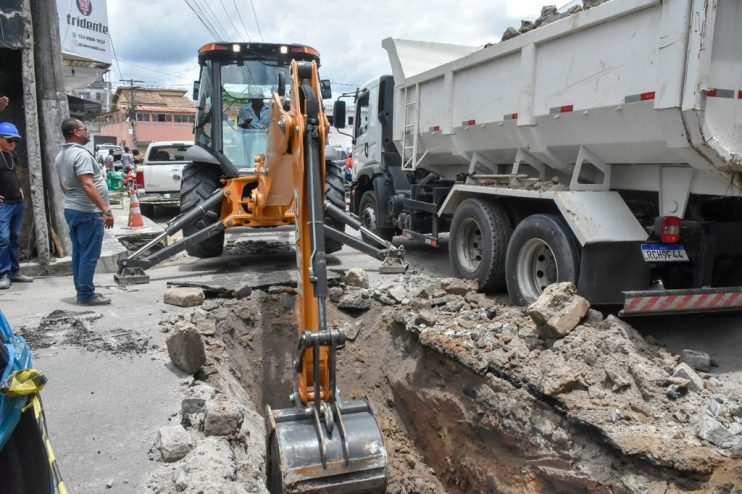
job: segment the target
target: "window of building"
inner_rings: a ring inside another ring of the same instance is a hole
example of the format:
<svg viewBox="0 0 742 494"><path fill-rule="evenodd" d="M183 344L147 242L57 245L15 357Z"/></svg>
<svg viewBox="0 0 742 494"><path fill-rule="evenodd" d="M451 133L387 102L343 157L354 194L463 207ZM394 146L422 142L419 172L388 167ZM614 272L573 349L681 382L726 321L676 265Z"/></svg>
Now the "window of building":
<svg viewBox="0 0 742 494"><path fill-rule="evenodd" d="M174 116L174 121L178 123L195 123L195 115L183 115L177 114L175 115Z"/></svg>
<svg viewBox="0 0 742 494"><path fill-rule="evenodd" d="M147 122L150 121L150 114L146 113L136 113L136 120L139 121Z"/></svg>
<svg viewBox="0 0 742 494"><path fill-rule="evenodd" d="M156 114L152 114L152 121L155 122L168 122L172 121L170 114L157 113Z"/></svg>

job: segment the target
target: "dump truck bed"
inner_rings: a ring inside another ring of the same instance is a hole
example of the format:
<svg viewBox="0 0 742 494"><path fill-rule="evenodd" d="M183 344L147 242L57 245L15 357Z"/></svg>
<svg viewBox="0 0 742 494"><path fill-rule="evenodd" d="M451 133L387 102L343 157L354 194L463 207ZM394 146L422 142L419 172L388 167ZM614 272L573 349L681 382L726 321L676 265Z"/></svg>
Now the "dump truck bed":
<svg viewBox="0 0 742 494"><path fill-rule="evenodd" d="M613 0L594 8L575 14L512 39L479 49L391 39L382 41L389 54L395 82L394 140L407 169L424 168L449 179L482 165L496 171L498 165L512 165L521 150L555 171L570 175L581 147L590 151L596 160L612 166L611 189L658 190L658 165L676 164L695 168L690 193L740 196L740 188L732 186L742 165L742 35L742 4L734 1L672 0Z"/></svg>

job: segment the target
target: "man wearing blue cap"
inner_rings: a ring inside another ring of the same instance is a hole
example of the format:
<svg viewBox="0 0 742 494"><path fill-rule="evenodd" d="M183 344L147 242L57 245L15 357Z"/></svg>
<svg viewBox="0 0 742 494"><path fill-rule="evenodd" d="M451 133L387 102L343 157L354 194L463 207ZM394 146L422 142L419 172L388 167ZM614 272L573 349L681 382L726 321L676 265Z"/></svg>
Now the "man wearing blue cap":
<svg viewBox="0 0 742 494"><path fill-rule="evenodd" d="M24 197L16 173L16 168L18 161L15 151L16 143L22 138L17 129L11 122L0 122L0 289L9 289L12 282L30 282L34 279L19 272L19 256L20 250L19 239L24 210L23 201Z"/></svg>

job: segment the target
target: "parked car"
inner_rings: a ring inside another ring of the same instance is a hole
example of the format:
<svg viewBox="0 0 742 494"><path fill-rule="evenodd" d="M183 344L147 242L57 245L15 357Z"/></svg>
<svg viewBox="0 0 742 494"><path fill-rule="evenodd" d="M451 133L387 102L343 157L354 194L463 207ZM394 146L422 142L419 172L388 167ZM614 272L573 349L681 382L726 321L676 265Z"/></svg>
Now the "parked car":
<svg viewBox="0 0 742 494"><path fill-rule="evenodd" d="M185 159L185 155L188 148L193 145L193 141L160 141L150 143L145 153L143 162L136 170L137 190L137 195L139 199L141 213L146 216L151 216L155 205L174 207L179 207L180 201L180 186L183 167L190 162Z"/></svg>

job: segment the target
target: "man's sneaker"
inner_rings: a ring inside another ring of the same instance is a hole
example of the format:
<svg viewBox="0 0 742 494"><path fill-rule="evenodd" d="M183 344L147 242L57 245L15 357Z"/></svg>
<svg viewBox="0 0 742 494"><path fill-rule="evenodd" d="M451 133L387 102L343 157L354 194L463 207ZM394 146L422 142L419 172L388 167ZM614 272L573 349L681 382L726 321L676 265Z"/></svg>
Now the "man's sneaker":
<svg viewBox="0 0 742 494"><path fill-rule="evenodd" d="M0 276L0 289L9 289L11 285L11 281L10 277L6 276Z"/></svg>
<svg viewBox="0 0 742 494"><path fill-rule="evenodd" d="M77 305L93 306L102 305L107 305L111 303L111 299L100 294L96 293L92 298L86 299L77 299Z"/></svg>
<svg viewBox="0 0 742 494"><path fill-rule="evenodd" d="M24 275L20 273L17 273L10 275L10 280L13 282L19 282L23 283L26 282L31 282L35 279L33 277Z"/></svg>

